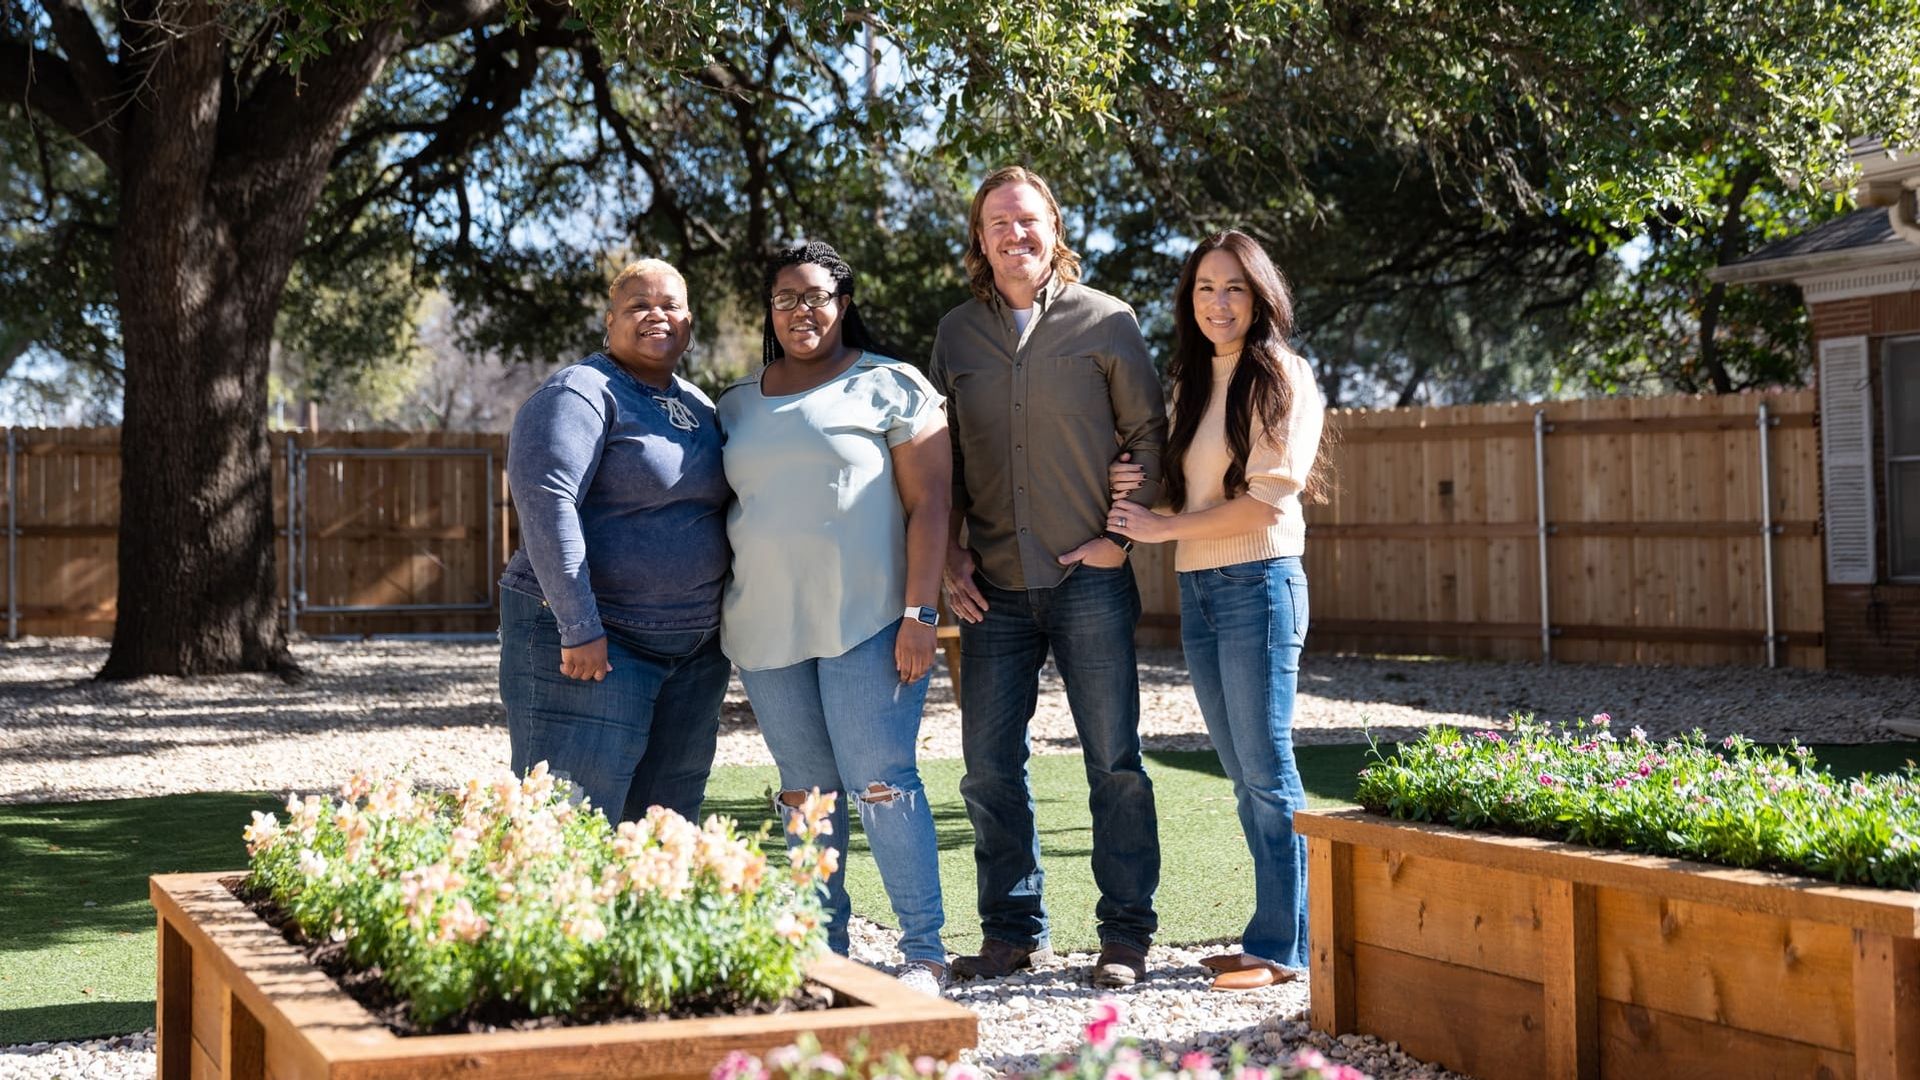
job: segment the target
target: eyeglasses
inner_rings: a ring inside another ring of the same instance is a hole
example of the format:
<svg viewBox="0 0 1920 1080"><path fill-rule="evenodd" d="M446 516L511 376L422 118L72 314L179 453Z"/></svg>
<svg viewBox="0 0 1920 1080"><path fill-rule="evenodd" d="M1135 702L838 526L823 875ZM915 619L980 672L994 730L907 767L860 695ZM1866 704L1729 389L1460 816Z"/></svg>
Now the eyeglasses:
<svg viewBox="0 0 1920 1080"><path fill-rule="evenodd" d="M790 311L803 304L810 309L819 309L834 301L836 294L823 289L816 289L801 293L785 292L775 293L771 299L771 307L777 311Z"/></svg>

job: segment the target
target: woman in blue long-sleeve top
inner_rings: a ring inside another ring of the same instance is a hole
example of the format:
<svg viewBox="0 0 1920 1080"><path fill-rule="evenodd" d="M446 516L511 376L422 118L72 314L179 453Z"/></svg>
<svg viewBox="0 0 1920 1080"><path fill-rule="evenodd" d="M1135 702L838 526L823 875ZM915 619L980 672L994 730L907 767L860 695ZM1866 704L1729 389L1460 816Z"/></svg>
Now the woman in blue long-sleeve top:
<svg viewBox="0 0 1920 1080"><path fill-rule="evenodd" d="M695 819L715 752L719 713L730 673L718 641L720 601L729 561L724 519L729 496L712 402L673 370L690 342L692 321L684 279L671 265L650 259L627 266L610 285L605 347L551 376L517 413L509 446L508 473L524 542L502 575L501 678L515 772L544 760L611 819L632 820L656 803Z"/></svg>

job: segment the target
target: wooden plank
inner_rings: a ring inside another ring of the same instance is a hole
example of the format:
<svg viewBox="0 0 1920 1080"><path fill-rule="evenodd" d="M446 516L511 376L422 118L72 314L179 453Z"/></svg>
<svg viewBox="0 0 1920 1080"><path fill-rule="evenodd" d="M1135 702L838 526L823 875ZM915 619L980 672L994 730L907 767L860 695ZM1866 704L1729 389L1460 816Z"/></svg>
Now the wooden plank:
<svg viewBox="0 0 1920 1080"><path fill-rule="evenodd" d="M1380 619L1316 619L1313 626L1322 633L1372 636L1389 635L1434 635L1467 638L1538 638L1538 623L1510 622L1469 623ZM1764 631L1709 627L1631 627L1555 624L1552 629L1556 642L1562 639L1573 640L1697 643L1727 645L1764 646ZM1817 632L1780 631L1789 643L1819 647L1824 636Z"/></svg>
<svg viewBox="0 0 1920 1080"><path fill-rule="evenodd" d="M1677 899L1842 926L1874 929L1905 938L1920 938L1920 893L1844 885L1791 875L1710 865L1686 860L1612 851L1535 838L1465 831L1445 826L1392 820L1356 809L1295 811L1295 828L1300 834L1363 847L1373 847L1637 892L1668 895Z"/></svg>
<svg viewBox="0 0 1920 1080"><path fill-rule="evenodd" d="M1536 879L1541 922L1542 1010L1545 1022L1544 1045L1545 1075L1592 1080L1600 1075L1597 1010L1598 992L1595 888L1557 879Z"/></svg>
<svg viewBox="0 0 1920 1080"><path fill-rule="evenodd" d="M1602 998L1639 1004L1667 1013L1735 1027L1850 1053L1854 1049L1852 984L1854 951L1851 928L1702 903L1606 888L1597 894L1599 946L1598 993Z"/></svg>
<svg viewBox="0 0 1920 1080"><path fill-rule="evenodd" d="M1310 965L1310 1020L1315 1029L1335 1036L1356 1030L1354 960L1352 846L1317 838L1309 840L1309 929L1312 961Z"/></svg>
<svg viewBox="0 0 1920 1080"><path fill-rule="evenodd" d="M195 1043L203 1047L216 1068L222 1065L227 1003L230 997L229 989L212 959L204 950L195 949L193 958L192 993L192 1030Z"/></svg>
<svg viewBox="0 0 1920 1080"><path fill-rule="evenodd" d="M1907 1080L1920 1075L1920 942L1894 939L1888 934L1857 930L1851 933L1853 947L1852 966L1853 1029L1856 1075L1864 1079Z"/></svg>
<svg viewBox="0 0 1920 1080"><path fill-rule="evenodd" d="M1851 1054L1604 999L1598 1009L1603 1076L1620 1080L1715 1077L1761 1080L1768 1078L1845 1078L1855 1076Z"/></svg>
<svg viewBox="0 0 1920 1080"><path fill-rule="evenodd" d="M221 1080L265 1080L265 1035L262 1025L237 997L229 993L226 1002L221 1067Z"/></svg>
<svg viewBox="0 0 1920 1080"><path fill-rule="evenodd" d="M1436 415L1426 422L1413 425L1377 426L1350 423L1341 429L1341 441L1350 444L1389 443L1466 439L1533 438L1531 420L1452 425L1446 424ZM1550 419L1549 437L1576 435L1636 435L1726 431L1752 425L1751 419L1713 415L1672 415L1610 419ZM1776 430L1811 429L1814 422L1812 412L1779 414ZM1697 405L1697 398L1680 399ZM1439 413L1438 409L1422 411Z"/></svg>
<svg viewBox="0 0 1920 1080"><path fill-rule="evenodd" d="M1382 523L1308 524L1307 534L1310 540L1345 539L1378 539L1416 541L1447 539L1534 538L1538 526L1529 522L1386 522ZM1549 521L1549 536L1560 538L1641 537L1698 538L1759 537L1762 533L1761 521ZM1776 535L1812 537L1820 534L1818 521L1775 521Z"/></svg>
<svg viewBox="0 0 1920 1080"><path fill-rule="evenodd" d="M1477 968L1538 983L1542 977L1542 916L1531 877L1483 867L1365 847L1352 849L1352 940L1417 956Z"/></svg>
<svg viewBox="0 0 1920 1080"><path fill-rule="evenodd" d="M220 1069L204 1045L196 1041L192 1045L189 1076L191 1080L222 1080Z"/></svg>
<svg viewBox="0 0 1920 1080"><path fill-rule="evenodd" d="M1539 984L1357 943L1354 961L1357 1031L1399 1042L1407 1055L1485 1080L1534 1080L1544 1074L1544 1015Z"/></svg>
<svg viewBox="0 0 1920 1080"><path fill-rule="evenodd" d="M192 978L193 956L191 947L176 928L163 916L157 919L156 1025L157 1029L156 1067L158 1080L187 1080L191 1071L193 1004Z"/></svg>

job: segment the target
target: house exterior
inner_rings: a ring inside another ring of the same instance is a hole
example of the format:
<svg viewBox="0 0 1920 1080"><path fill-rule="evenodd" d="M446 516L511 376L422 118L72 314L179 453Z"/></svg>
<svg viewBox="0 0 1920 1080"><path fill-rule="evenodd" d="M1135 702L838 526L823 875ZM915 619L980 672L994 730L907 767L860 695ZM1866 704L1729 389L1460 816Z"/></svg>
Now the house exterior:
<svg viewBox="0 0 1920 1080"><path fill-rule="evenodd" d="M1825 643L1827 667L1857 672L1920 674L1920 153L1889 154L1876 144L1856 150L1859 210L1797 236L1778 241L1711 273L1712 279L1732 284L1791 282L1802 289L1814 335L1821 434L1823 531L1825 543Z"/></svg>

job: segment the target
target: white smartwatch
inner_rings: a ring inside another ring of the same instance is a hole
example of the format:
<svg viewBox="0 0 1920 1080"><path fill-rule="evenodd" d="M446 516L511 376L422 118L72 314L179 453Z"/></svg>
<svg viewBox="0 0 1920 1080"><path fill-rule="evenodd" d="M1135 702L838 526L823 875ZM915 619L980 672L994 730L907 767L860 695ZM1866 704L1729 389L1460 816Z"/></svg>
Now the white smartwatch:
<svg viewBox="0 0 1920 1080"><path fill-rule="evenodd" d="M904 609L903 619L915 620L929 626L937 626L939 617L937 608L929 606L909 606Z"/></svg>

